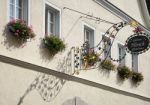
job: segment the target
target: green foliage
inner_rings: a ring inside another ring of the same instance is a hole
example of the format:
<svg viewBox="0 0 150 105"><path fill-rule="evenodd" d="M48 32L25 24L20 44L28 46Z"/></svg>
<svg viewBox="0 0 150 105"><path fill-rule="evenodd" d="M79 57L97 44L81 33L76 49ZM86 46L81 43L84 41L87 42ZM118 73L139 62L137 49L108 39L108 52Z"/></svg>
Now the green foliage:
<svg viewBox="0 0 150 105"><path fill-rule="evenodd" d="M49 51L52 56L53 56L57 53L64 50L66 46L65 46L64 42L60 39L58 37L54 36L50 35L52 36L48 36L43 39L43 42L45 46Z"/></svg>
<svg viewBox="0 0 150 105"><path fill-rule="evenodd" d="M107 60L103 61L100 65L103 69L110 70L115 70L115 66L110 60Z"/></svg>
<svg viewBox="0 0 150 105"><path fill-rule="evenodd" d="M94 52L90 53L89 53L85 55L84 54L82 61L83 59L83 62L87 61L88 65L88 66L92 66L96 63L98 59L98 55Z"/></svg>
<svg viewBox="0 0 150 105"><path fill-rule="evenodd" d="M125 66L121 67L119 67L117 68L119 77L124 80L124 79L128 79L131 75L131 72L129 68Z"/></svg>
<svg viewBox="0 0 150 105"><path fill-rule="evenodd" d="M14 20L10 21L7 25L7 29L11 32L11 34L19 40L23 41L21 42L26 42L27 40L27 39L35 37L35 35L31 27L28 26L24 20L22 20L16 19L18 20Z"/></svg>
<svg viewBox="0 0 150 105"><path fill-rule="evenodd" d="M144 80L144 78L142 74L141 73L133 72L132 73L132 77L131 78L134 83L138 83Z"/></svg>

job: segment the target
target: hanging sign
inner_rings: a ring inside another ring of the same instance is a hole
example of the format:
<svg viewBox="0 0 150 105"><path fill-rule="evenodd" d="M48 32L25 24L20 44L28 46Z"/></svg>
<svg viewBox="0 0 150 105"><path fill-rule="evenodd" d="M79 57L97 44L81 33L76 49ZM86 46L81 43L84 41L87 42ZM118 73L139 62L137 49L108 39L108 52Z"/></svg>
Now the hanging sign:
<svg viewBox="0 0 150 105"><path fill-rule="evenodd" d="M135 34L129 37L126 42L126 48L127 52L128 52L132 54L140 54L146 52L150 47L150 39L149 35L147 35L144 33L140 34Z"/></svg>

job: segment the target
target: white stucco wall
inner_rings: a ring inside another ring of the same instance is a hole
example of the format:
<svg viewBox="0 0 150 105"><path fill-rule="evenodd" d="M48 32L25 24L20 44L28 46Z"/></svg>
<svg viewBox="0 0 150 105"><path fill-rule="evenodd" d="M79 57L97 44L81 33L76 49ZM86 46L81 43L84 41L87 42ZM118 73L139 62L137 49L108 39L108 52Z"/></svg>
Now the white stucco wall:
<svg viewBox="0 0 150 105"><path fill-rule="evenodd" d="M66 81L63 86L58 93L58 95L50 101L48 102L44 101L40 94L39 93L36 89L34 89L26 94L21 104L19 104L19 102L20 98L24 95L26 91L29 87L30 85L35 79L39 73L31 70L0 62L1 69L0 70L0 82L1 86L0 93L0 105L10 105L11 102L11 105L28 105L34 104L39 105L61 105L68 100L78 97L88 104L89 105L102 105L100 104L107 105L128 105L126 104L133 105L149 105L150 103L150 102L133 96L123 94L118 91L113 91L113 89L109 89L105 88L104 90L103 86L98 87L94 87L89 85L86 85L82 83L79 83L71 81ZM55 89L51 90L49 91L55 91L53 90ZM50 74L49 77L52 77Z"/></svg>
<svg viewBox="0 0 150 105"><path fill-rule="evenodd" d="M8 40L3 34L4 28L8 21L8 3L7 5L8 0L0 0L0 20L4 20L0 22L0 54L6 56L24 61L33 64L52 69L59 71L61 70L57 70L58 62L62 60L66 55L72 46L81 46L84 40L83 25L85 23L95 28L95 45L99 42L101 38L101 32L104 33L111 25L104 23L96 24L95 21L89 20L84 18L80 18L80 14L72 12L68 10L64 10L63 7L68 7L86 13L93 13L93 15L112 22L117 23L123 20L121 20L91 0L62 0L64 1L56 0L46 0L48 2L54 5L60 9L62 13L61 16L61 27L62 33L61 37L67 45L67 49L62 53L57 54L53 59L49 59L48 53L41 46L41 38L44 38L44 8L45 0L35 0L30 0L30 23L33 27L33 29L36 34L35 39L30 42L27 42L26 46L18 48L14 46L14 42L10 39ZM108 105L112 102L114 105L125 104L129 103L132 105L137 104L141 105L144 104L148 105L149 103L137 98L129 97L122 94L114 93L100 89L74 82L67 82L62 90L56 99L50 103L51 105L59 105L67 99L72 98L75 96L80 96L84 100L90 104L88 105L99 105L96 103L101 103L101 101L104 105ZM150 60L150 55L149 57L150 52L149 51L139 56L139 70L143 73L144 77L144 81L137 87L132 86L131 81L127 80L122 84L119 83L117 77L117 72L115 71L108 74L103 73L97 69L85 71L81 71L79 75L75 75L75 76L99 83L108 86L150 98L150 93L149 82L150 78L149 76L150 70L149 72L150 64L149 66ZM15 105L17 101L35 77L37 73L30 70L25 69L1 63L2 68L0 75L0 85L3 87L0 87L1 92L0 97L0 105L7 105L12 102ZM136 0L128 1L124 1L122 0L118 1L112 0L111 2L131 15L137 20L143 24L144 24L142 18L140 14L139 7ZM132 34L132 27L128 26L120 31L119 32L115 42L117 44L119 42L124 44L125 40ZM33 92L26 97L28 97L25 105L30 103L35 104L49 104L49 103L43 103L40 97L36 91ZM131 68L131 57L129 53L127 56L128 58L126 63ZM117 47L114 47L112 54L115 57L117 57ZM85 88L91 90L89 95L85 89ZM107 96L109 101L104 100ZM132 6L126 6L130 4ZM37 100L41 100L38 103ZM5 97L7 99L2 99Z"/></svg>
<svg viewBox="0 0 150 105"><path fill-rule="evenodd" d="M146 26L145 22L146 22L144 19L143 15L142 11L143 13L140 2L139 1L141 0L134 0L130 1L130 4L128 1L124 0L118 0L120 1L114 0L107 0L110 2L120 9L122 10L127 14L132 17L143 25Z"/></svg>

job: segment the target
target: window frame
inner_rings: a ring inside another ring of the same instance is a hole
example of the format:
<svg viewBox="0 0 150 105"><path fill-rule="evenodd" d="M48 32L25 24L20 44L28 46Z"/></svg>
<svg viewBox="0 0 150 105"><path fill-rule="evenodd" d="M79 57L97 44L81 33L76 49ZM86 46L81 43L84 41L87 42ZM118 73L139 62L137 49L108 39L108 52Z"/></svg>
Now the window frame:
<svg viewBox="0 0 150 105"><path fill-rule="evenodd" d="M93 48L95 45L95 29L96 31L95 27L94 27L90 25L85 22L82 21L83 36L84 42L86 41L85 33L85 29L87 29L87 31L90 31L88 32L93 31ZM90 40L90 37L89 38Z"/></svg>
<svg viewBox="0 0 150 105"><path fill-rule="evenodd" d="M62 38L62 33L61 29L62 31L61 27L62 17L62 12L61 8L60 8L46 0L44 0L43 7L43 34L45 38L46 32L46 6L48 6L54 9L59 12L59 17L58 21L59 20L58 27L59 29L57 30L59 30L58 34L59 32L58 37L61 38Z"/></svg>
<svg viewBox="0 0 150 105"><path fill-rule="evenodd" d="M29 25L30 24L30 2L31 2L31 0L29 0L27 1L27 15L29 15L27 16L27 23ZM10 0L7 0L7 3L6 4L7 6L6 7L7 7L7 22L9 22L10 21ZM22 16L21 19L25 18L23 17L23 12L22 12ZM16 6L14 5L15 6L15 10L14 11L16 12ZM18 19L16 18L16 13L15 13L15 19ZM15 0L15 4L16 4L16 0ZM22 9L25 7L22 7ZM24 5L22 4L24 6ZM23 3L23 2L22 2Z"/></svg>

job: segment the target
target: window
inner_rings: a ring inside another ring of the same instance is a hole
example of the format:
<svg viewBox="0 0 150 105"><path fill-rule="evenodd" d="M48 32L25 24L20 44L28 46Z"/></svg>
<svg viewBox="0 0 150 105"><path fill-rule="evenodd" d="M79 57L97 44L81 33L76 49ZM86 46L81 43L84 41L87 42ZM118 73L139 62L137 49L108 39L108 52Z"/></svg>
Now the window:
<svg viewBox="0 0 150 105"><path fill-rule="evenodd" d="M101 37L103 38L103 45L105 49L104 50L104 59L107 58L107 60L110 60L111 52L111 39L106 36Z"/></svg>
<svg viewBox="0 0 150 105"><path fill-rule="evenodd" d="M136 54L132 54L132 70L136 72L138 71L138 55Z"/></svg>
<svg viewBox="0 0 150 105"><path fill-rule="evenodd" d="M21 19L26 21L27 23L28 21L28 0L9 0L9 20L16 19Z"/></svg>
<svg viewBox="0 0 150 105"><path fill-rule="evenodd" d="M125 58L123 58L125 54L125 47L123 45L119 44L118 43L118 48L119 60L119 65L121 66L125 66Z"/></svg>
<svg viewBox="0 0 150 105"><path fill-rule="evenodd" d="M50 7L52 6L46 5L45 12L46 10L45 15L45 34L52 35L50 34L54 35L59 36L60 32L59 26L60 20L60 12L54 8Z"/></svg>
<svg viewBox="0 0 150 105"><path fill-rule="evenodd" d="M94 30L88 27L89 26L84 26L84 41L88 41L89 45L90 48L94 47Z"/></svg>

